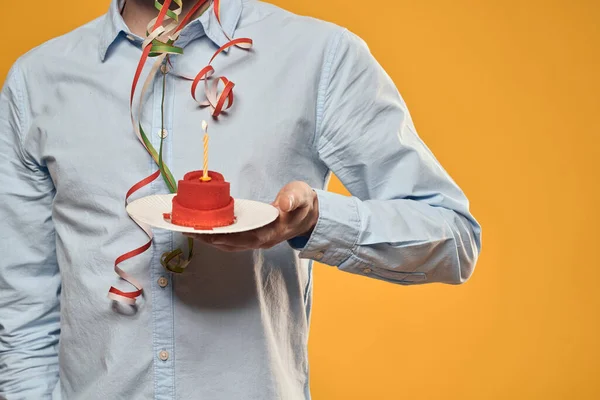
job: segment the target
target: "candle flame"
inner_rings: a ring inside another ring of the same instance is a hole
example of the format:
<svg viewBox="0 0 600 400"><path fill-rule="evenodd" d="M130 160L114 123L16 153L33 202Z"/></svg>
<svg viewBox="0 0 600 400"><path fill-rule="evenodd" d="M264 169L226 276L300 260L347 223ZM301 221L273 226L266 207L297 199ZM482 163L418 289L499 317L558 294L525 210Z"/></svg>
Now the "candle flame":
<svg viewBox="0 0 600 400"><path fill-rule="evenodd" d="M202 122L202 128L205 133L206 133L208 125L206 121L204 119Z"/></svg>

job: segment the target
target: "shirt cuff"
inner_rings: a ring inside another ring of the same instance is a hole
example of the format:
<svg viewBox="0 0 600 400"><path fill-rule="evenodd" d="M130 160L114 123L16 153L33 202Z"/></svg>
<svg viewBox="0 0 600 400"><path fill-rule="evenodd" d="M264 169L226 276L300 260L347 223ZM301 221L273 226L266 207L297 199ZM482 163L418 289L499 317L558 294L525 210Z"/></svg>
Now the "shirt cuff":
<svg viewBox="0 0 600 400"><path fill-rule="evenodd" d="M338 267L352 255L352 251L356 245L361 231L361 224L358 206L358 199L354 197L349 197L317 189L313 189L318 196L319 218L310 237L297 237L287 241L291 246L300 251L299 257L315 260L329 265Z"/></svg>

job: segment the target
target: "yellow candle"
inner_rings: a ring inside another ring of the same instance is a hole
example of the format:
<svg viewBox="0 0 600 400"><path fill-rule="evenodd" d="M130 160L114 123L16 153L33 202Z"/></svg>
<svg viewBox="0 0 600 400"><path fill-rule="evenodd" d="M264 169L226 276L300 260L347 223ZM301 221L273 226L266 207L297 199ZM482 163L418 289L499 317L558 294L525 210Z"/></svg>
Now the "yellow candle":
<svg viewBox="0 0 600 400"><path fill-rule="evenodd" d="M203 175L200 179L205 182L210 181L211 179L208 175L208 145L209 137L207 131L207 125L206 121L202 120L202 127L204 131L204 136L203 141L204 145L203 160L204 161L203 166Z"/></svg>

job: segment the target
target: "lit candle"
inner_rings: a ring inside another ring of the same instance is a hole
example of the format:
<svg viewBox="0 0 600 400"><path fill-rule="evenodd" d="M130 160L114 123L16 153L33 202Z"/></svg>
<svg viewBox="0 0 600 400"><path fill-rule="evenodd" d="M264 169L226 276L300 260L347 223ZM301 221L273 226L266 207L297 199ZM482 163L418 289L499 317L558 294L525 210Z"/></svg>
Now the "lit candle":
<svg viewBox="0 0 600 400"><path fill-rule="evenodd" d="M207 128L208 126L207 122L203 120L202 122L202 126L204 133L203 144L204 142L203 162L204 160L203 167L203 175L200 179L205 182L210 181L211 179L208 175L208 145L209 137L207 132Z"/></svg>

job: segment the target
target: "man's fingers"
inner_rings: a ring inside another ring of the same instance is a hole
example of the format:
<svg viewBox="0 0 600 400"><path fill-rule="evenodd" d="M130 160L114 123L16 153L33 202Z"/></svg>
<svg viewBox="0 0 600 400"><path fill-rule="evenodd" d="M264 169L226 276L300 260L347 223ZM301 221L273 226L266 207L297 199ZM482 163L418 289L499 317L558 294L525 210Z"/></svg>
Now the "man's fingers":
<svg viewBox="0 0 600 400"><path fill-rule="evenodd" d="M292 196L288 191L284 189L278 194L276 198L273 202L272 205L277 208L281 211L285 212L289 212L294 208L292 208L294 204L294 200Z"/></svg>
<svg viewBox="0 0 600 400"><path fill-rule="evenodd" d="M215 248L225 252L239 252L249 250L248 248L231 246L223 245L211 245Z"/></svg>
<svg viewBox="0 0 600 400"><path fill-rule="evenodd" d="M277 207L281 210L288 213L303 207L310 205L310 187L302 182L292 182L283 188L278 195L273 205Z"/></svg>
<svg viewBox="0 0 600 400"><path fill-rule="evenodd" d="M206 243L216 246L230 246L246 248L260 248L265 243L275 239L279 229L275 223L267 227L261 228L251 231L232 234L225 234L213 235L205 239Z"/></svg>
<svg viewBox="0 0 600 400"><path fill-rule="evenodd" d="M245 234L238 234L222 238L216 237L209 241L208 243L217 246L228 246L243 247L247 248L255 246L258 244L258 238L252 234L247 233Z"/></svg>
<svg viewBox="0 0 600 400"><path fill-rule="evenodd" d="M265 227L247 232L228 234L202 235L192 235L197 239L215 247L231 252L233 247L237 251L245 249L268 249L300 233L306 232L309 228L307 224L307 216L313 211L314 195L312 188L304 182L291 182L280 191L272 205L280 210L279 216L276 221Z"/></svg>

